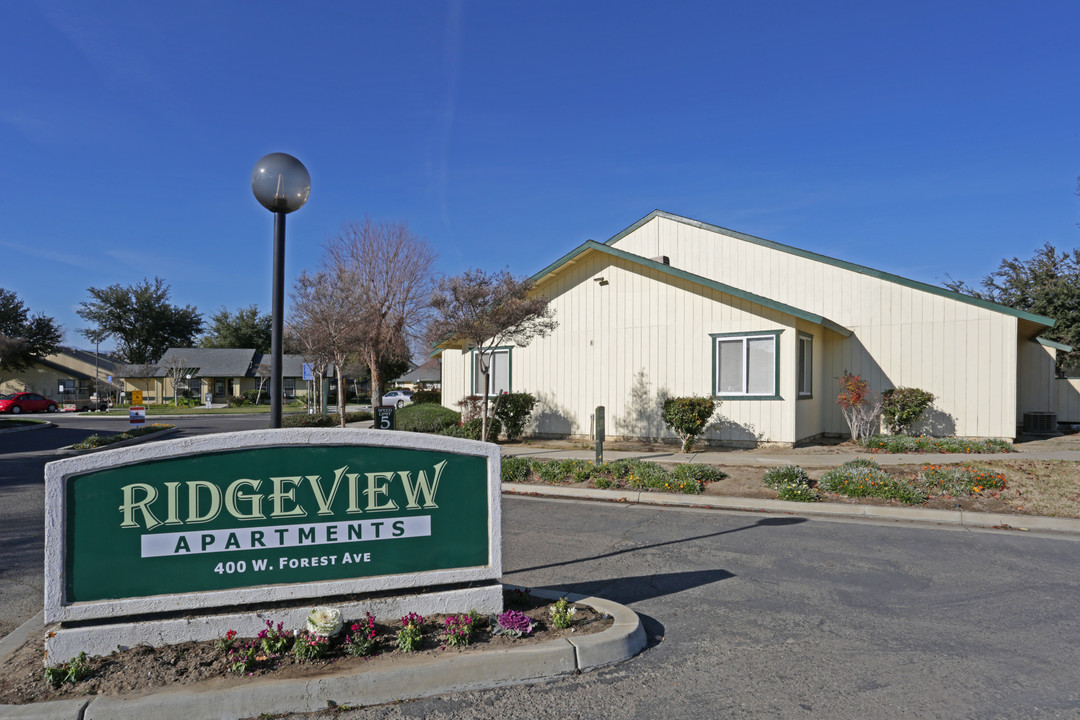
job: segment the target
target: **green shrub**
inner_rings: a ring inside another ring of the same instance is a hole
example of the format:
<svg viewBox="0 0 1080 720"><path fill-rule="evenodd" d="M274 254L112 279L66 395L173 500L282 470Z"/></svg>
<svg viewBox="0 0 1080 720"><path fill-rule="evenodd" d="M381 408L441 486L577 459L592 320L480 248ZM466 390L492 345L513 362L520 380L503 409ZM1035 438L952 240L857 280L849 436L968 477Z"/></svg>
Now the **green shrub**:
<svg viewBox="0 0 1080 720"><path fill-rule="evenodd" d="M597 470L596 466L590 461L575 459L568 459L563 461L567 474L573 482L578 483L591 479Z"/></svg>
<svg viewBox="0 0 1080 720"><path fill-rule="evenodd" d="M124 432L106 436L92 435L71 447L77 450L92 449L153 433L173 428L174 425L159 423L152 423Z"/></svg>
<svg viewBox="0 0 1080 720"><path fill-rule="evenodd" d="M637 489L645 489L650 488L663 489L665 484L671 483L671 476L663 467L656 463L633 458L628 458L615 461L604 466L606 472L618 479L625 481L627 486Z"/></svg>
<svg viewBox="0 0 1080 720"><path fill-rule="evenodd" d="M421 390L414 392L412 399L412 404L441 404L441 391L435 390Z"/></svg>
<svg viewBox="0 0 1080 720"><path fill-rule="evenodd" d="M46 668L44 673L45 681L53 687L58 687L64 683L75 684L91 674L86 653L81 651L78 656L65 663Z"/></svg>
<svg viewBox="0 0 1080 720"><path fill-rule="evenodd" d="M462 425L463 436L469 439L480 440L482 435L482 419L479 417L475 417ZM497 418L489 418L488 423L488 439L492 442L496 441L501 431L501 424Z"/></svg>
<svg viewBox="0 0 1080 720"><path fill-rule="evenodd" d="M882 416L890 433L895 434L908 433L913 425L919 420L926 410L934 401L935 397L932 393L916 388L901 388L888 389L882 393Z"/></svg>
<svg viewBox="0 0 1080 720"><path fill-rule="evenodd" d="M1015 446L1003 440L993 439L976 440L953 437L936 438L928 436L918 436L902 435L877 435L864 439L861 444L869 450L877 452L898 453L1003 453L1017 452Z"/></svg>
<svg viewBox="0 0 1080 720"><path fill-rule="evenodd" d="M444 436L460 438L466 438L465 429L461 426L452 426L445 429L437 434Z"/></svg>
<svg viewBox="0 0 1080 720"><path fill-rule="evenodd" d="M654 489L667 490L665 486L671 484L671 476L664 468L657 463L635 459L624 461L631 464L630 472L625 477L627 485L636 489Z"/></svg>
<svg viewBox="0 0 1080 720"><path fill-rule="evenodd" d="M777 493L778 499L783 500L797 502L815 502L819 499L816 492L812 488L805 484L794 483L783 485L777 488Z"/></svg>
<svg viewBox="0 0 1080 720"><path fill-rule="evenodd" d="M459 425L461 414L438 404L423 403L407 405L396 411L396 426L398 430L425 433L440 433L450 427Z"/></svg>
<svg viewBox="0 0 1080 720"><path fill-rule="evenodd" d="M919 475L916 481L923 490L934 495L943 494L953 496L968 496L980 493L985 490L999 490L1005 488L1006 480L1004 475L985 468L980 468L968 465L956 466L947 466L925 465Z"/></svg>
<svg viewBox="0 0 1080 720"><path fill-rule="evenodd" d="M589 461L574 459L565 459L561 460L541 461L533 461L532 467L542 481L550 483L560 483L568 480L576 483L588 480L598 473L599 469Z"/></svg>
<svg viewBox="0 0 1080 720"><path fill-rule="evenodd" d="M774 489L778 489L787 485L809 485L810 479L806 472L799 466L790 465L775 468L771 468L764 473L763 482L766 486Z"/></svg>
<svg viewBox="0 0 1080 720"><path fill-rule="evenodd" d="M679 483L688 482L697 483L700 492L707 483L719 481L729 476L714 466L705 464L687 463L676 465L670 473Z"/></svg>
<svg viewBox="0 0 1080 720"><path fill-rule="evenodd" d="M320 413L312 414L293 414L285 415L282 419L282 428L288 428L333 427L339 424L336 415Z"/></svg>
<svg viewBox="0 0 1080 720"><path fill-rule="evenodd" d="M369 421L373 419L373 414L369 411L354 411L352 412L347 412L345 416L346 423L351 423ZM333 417L337 417L335 413Z"/></svg>
<svg viewBox="0 0 1080 720"><path fill-rule="evenodd" d="M717 404L711 397L677 397L664 399L662 414L662 418L668 428L672 429L682 440L682 451L686 453L691 452L695 439L708 429L708 424L715 411Z"/></svg>
<svg viewBox="0 0 1080 720"><path fill-rule="evenodd" d="M241 395L237 395L239 396L234 396L229 399L229 405L233 407L240 407L246 405L248 402L247 398Z"/></svg>
<svg viewBox="0 0 1080 720"><path fill-rule="evenodd" d="M513 441L519 438L528 421L537 399L529 393L509 393L498 396L495 407L494 415L501 423L508 441Z"/></svg>
<svg viewBox="0 0 1080 720"><path fill-rule="evenodd" d="M501 464L501 476L502 482L509 482L513 483L524 482L529 478L532 468L532 460L527 457L503 457Z"/></svg>
<svg viewBox="0 0 1080 720"><path fill-rule="evenodd" d="M924 502L927 498L926 494L912 483L894 479L878 467L873 467L862 464L846 463L822 475L817 484L817 489L855 498L862 497L874 497L886 499L896 499L907 504L918 504Z"/></svg>

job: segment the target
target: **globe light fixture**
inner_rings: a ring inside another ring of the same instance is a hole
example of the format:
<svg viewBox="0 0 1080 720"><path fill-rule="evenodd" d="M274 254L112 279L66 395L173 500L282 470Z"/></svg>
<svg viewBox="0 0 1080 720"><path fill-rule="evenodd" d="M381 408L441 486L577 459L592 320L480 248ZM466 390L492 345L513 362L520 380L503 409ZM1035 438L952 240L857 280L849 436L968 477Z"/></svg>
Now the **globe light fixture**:
<svg viewBox="0 0 1080 720"><path fill-rule="evenodd" d="M272 286L273 290L272 309L271 363L270 392L271 399L270 428L282 427L283 366L283 328L285 216L289 213L296 211L306 203L310 193L310 175L305 166L296 158L285 153L271 153L264 156L256 163L251 176L252 191L257 200L275 215Z"/></svg>

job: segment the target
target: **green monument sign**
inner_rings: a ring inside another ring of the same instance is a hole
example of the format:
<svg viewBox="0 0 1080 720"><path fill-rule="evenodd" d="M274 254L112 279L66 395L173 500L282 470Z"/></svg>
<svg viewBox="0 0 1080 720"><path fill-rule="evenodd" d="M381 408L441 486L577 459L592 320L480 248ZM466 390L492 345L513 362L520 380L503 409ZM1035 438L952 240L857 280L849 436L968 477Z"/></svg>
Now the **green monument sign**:
<svg viewBox="0 0 1080 720"><path fill-rule="evenodd" d="M257 431L162 442L51 463L47 466L46 621L116 616L158 611L210 607L490 579L501 576L498 448L482 443L407 433L332 429Z"/></svg>

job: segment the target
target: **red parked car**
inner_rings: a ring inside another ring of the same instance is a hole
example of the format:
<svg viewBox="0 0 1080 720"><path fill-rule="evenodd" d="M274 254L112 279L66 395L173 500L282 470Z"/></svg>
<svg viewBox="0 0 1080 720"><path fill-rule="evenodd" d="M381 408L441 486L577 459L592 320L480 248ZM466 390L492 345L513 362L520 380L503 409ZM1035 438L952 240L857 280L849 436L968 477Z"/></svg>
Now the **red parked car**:
<svg viewBox="0 0 1080 720"><path fill-rule="evenodd" d="M0 396L0 412L6 412L14 414L25 412L57 412L59 408L58 403L37 393L25 392L19 392Z"/></svg>

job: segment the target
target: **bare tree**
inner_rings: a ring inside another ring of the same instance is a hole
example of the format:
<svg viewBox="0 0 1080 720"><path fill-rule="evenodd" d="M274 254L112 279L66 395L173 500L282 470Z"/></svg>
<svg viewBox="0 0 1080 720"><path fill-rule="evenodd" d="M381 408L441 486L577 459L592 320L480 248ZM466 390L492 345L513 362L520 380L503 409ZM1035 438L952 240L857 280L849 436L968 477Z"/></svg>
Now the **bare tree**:
<svg viewBox="0 0 1080 720"><path fill-rule="evenodd" d="M356 322L361 316L361 307L353 273L344 267L333 270L326 270L310 275L305 271L297 278L291 295L293 316L289 327L303 347L305 359L312 359L314 367L324 367L327 360L335 366L339 378L338 409L341 427L345 426L345 395L341 387L341 369L362 341L361 323Z"/></svg>
<svg viewBox="0 0 1080 720"><path fill-rule="evenodd" d="M258 385L255 405L258 405L261 399L261 393L263 392L265 384L271 376L271 365L265 362L261 362L255 369L255 374L258 380Z"/></svg>
<svg viewBox="0 0 1080 720"><path fill-rule="evenodd" d="M431 300L431 306L439 314L429 325L429 338L434 344L455 338L476 349L479 367L484 379L482 422L482 439L487 441L488 408L491 362L494 348L508 343L521 347L527 346L533 338L546 336L558 326L546 298L532 292L534 283L528 278L515 278L507 269L490 275L479 269L471 269L460 275L441 280Z"/></svg>
<svg viewBox="0 0 1080 720"><path fill-rule="evenodd" d="M362 221L345 224L339 234L326 243L323 263L327 272L346 272L354 284L358 305L355 321L358 325L356 352L370 372L372 404L377 404L383 393L385 367L410 358L410 342L418 339L429 316L428 302L432 289L431 269L436 255L429 245L410 231L406 223L376 223L366 216Z"/></svg>
<svg viewBox="0 0 1080 720"><path fill-rule="evenodd" d="M185 356L175 355L171 355L160 364L166 371L167 376L171 378L173 387L174 406L178 406L178 399L181 386L186 390L190 390L188 381L191 369L189 359Z"/></svg>

